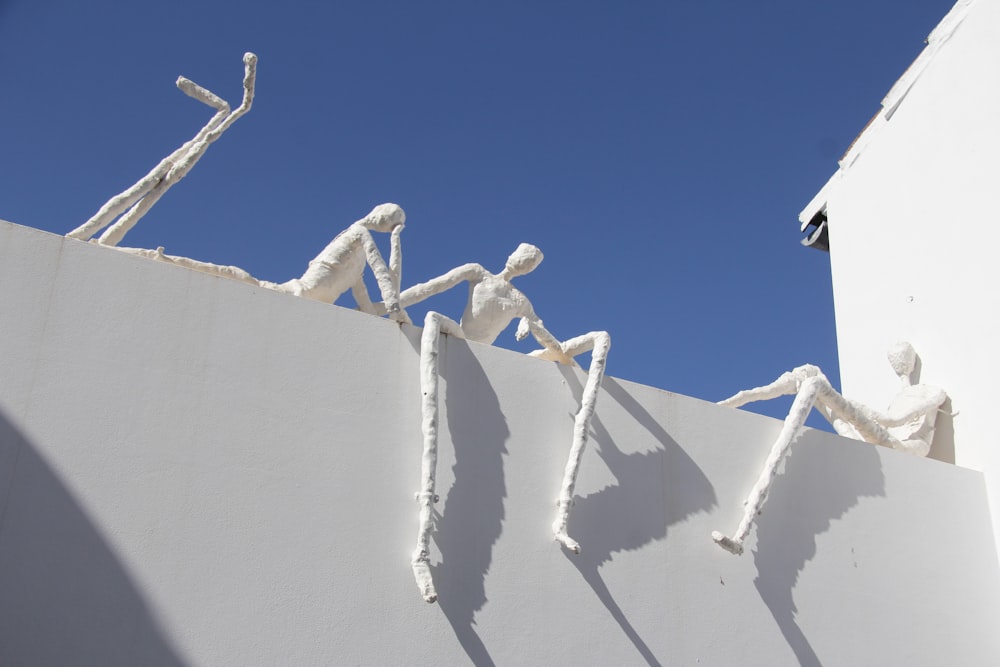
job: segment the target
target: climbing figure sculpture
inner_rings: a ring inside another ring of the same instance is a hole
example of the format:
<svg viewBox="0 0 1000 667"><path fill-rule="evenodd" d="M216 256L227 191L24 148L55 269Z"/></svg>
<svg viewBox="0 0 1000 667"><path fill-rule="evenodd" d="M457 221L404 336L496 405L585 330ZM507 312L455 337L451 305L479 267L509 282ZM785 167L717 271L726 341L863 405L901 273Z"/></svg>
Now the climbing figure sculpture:
<svg viewBox="0 0 1000 667"><path fill-rule="evenodd" d="M544 347L531 355L569 365L576 365L572 357L593 349L591 363L579 410L575 419L573 441L559 495L557 516L553 526L556 540L572 551L579 553L580 546L567 535L566 529L577 474L606 361L611 339L606 332L592 332L560 343L543 325L526 296L511 284L512 278L529 273L542 261L543 255L537 247L522 243L509 257L503 270L495 275L478 264L465 264L429 281L406 289L399 298L403 309L464 282L469 283L469 297L460 323L436 312L427 312L421 342L420 362L421 369L423 453L421 471L421 487L417 495L419 506L419 525L417 543L411 562L416 582L426 602L434 602L437 597L430 570L429 545L432 522L432 507L437 498L435 491L438 434L439 340L441 333L489 344L516 318L520 318L515 339L522 340L530 334Z"/></svg>
<svg viewBox="0 0 1000 667"><path fill-rule="evenodd" d="M131 187L106 202L95 215L82 225L67 234L71 238L86 240L108 226L97 242L103 245L116 246L124 236L174 184L182 179L205 153L209 145L218 139L233 123L250 110L254 95L257 56L249 52L243 58L245 69L243 84L244 92L242 102L236 110L231 111L228 103L213 93L182 76L177 79L176 85L185 94L215 109L216 113L211 119L194 137L161 161L155 168Z"/></svg>
<svg viewBox="0 0 1000 667"><path fill-rule="evenodd" d="M932 443L937 412L948 396L942 389L927 385L910 383L916 363L916 352L909 343L901 342L893 345L888 352L889 361L903 386L884 413L839 395L818 367L806 364L783 374L771 384L740 392L718 404L733 407L792 394L796 397L782 428L766 460L764 467L745 504L744 514L734 535L729 537L715 530L712 534L713 540L723 548L737 555L743 553L743 544L751 529L754 519L760 512L779 464L802 427L811 409L815 406L840 435L901 450L917 456L926 456Z"/></svg>

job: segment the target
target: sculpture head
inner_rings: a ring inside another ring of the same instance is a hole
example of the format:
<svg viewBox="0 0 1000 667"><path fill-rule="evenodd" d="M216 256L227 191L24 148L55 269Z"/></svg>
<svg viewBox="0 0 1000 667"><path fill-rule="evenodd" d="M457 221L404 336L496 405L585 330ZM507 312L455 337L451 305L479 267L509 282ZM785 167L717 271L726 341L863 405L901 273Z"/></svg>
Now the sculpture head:
<svg viewBox="0 0 1000 667"><path fill-rule="evenodd" d="M376 206L367 216L358 222L364 227L371 230L381 232L389 232L398 225L404 224L405 220L405 213L401 207L395 204L389 203Z"/></svg>
<svg viewBox="0 0 1000 667"><path fill-rule="evenodd" d="M888 351L888 356L889 362L897 376L904 380L908 381L915 368L916 362L916 353L912 345L904 341L892 344Z"/></svg>
<svg viewBox="0 0 1000 667"><path fill-rule="evenodd" d="M539 248L530 244L522 243L518 247L508 258L505 265L504 274L509 278L527 274L534 270L543 259L543 254Z"/></svg>

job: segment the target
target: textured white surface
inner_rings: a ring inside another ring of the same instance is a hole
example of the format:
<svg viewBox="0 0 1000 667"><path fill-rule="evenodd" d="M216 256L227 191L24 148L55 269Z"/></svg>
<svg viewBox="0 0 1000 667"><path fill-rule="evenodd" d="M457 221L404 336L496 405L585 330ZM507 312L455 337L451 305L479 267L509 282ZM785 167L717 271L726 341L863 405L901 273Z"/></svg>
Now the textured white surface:
<svg viewBox="0 0 1000 667"><path fill-rule="evenodd" d="M566 665L736 665L752 659L766 665L987 665L1000 663L995 624L1000 588L980 473L805 429L788 457L742 558L731 558L705 537L714 527L738 521L738 507L781 422L605 376L576 488L569 532L585 546L578 556L550 546L553 483L562 472L586 375L581 370L446 336L440 339L441 401L437 520L429 561L440 596L436 606L421 601L405 562L414 545L414 472L419 468L418 329L15 226L0 222L0 665Z"/></svg>

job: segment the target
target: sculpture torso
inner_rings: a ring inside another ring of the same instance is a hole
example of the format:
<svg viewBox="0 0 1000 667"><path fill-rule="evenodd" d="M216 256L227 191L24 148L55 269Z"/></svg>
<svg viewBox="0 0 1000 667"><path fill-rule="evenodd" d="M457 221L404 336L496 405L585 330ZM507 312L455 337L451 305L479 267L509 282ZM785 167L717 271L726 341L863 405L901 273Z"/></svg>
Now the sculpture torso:
<svg viewBox="0 0 1000 667"><path fill-rule="evenodd" d="M908 413L915 404L922 404L931 399L938 406L946 400L947 396L943 390L929 385L918 384L904 387L891 403L888 412L891 414ZM937 412L937 408L920 414L908 422L899 426L891 427L887 429L893 436L902 442L911 441L920 441L927 444L928 449L933 440Z"/></svg>
<svg viewBox="0 0 1000 667"><path fill-rule="evenodd" d="M484 270L482 279L476 282L470 282L469 298L460 324L467 338L479 342L492 344L500 333L509 325L512 320L531 312L530 301L508 281Z"/></svg>
<svg viewBox="0 0 1000 667"><path fill-rule="evenodd" d="M363 274L366 259L361 235L370 233L359 225L353 224L332 240L317 257L312 260L302 277L285 283L281 287L300 296L325 302L332 303L345 292L356 284Z"/></svg>

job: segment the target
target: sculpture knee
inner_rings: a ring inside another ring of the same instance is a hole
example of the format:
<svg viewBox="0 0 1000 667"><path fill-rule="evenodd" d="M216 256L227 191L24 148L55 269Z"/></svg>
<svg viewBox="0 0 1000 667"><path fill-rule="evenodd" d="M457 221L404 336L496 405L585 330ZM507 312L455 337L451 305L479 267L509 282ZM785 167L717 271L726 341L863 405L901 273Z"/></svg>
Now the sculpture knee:
<svg viewBox="0 0 1000 667"><path fill-rule="evenodd" d="M428 311L425 316L424 323L424 328L435 326L439 327L439 325L442 316L438 313L434 311Z"/></svg>
<svg viewBox="0 0 1000 667"><path fill-rule="evenodd" d="M425 337L433 332L435 336L440 333L454 336L463 339L465 338L464 332L458 323L444 315L434 311L428 311L425 317L424 324Z"/></svg>
<svg viewBox="0 0 1000 667"><path fill-rule="evenodd" d="M821 375L809 377L800 384L799 395L808 395L814 398L832 391L832 387L824 376Z"/></svg>
<svg viewBox="0 0 1000 667"><path fill-rule="evenodd" d="M610 334L605 331L594 332L594 349L593 353L596 355L606 356L611 345L611 341Z"/></svg>

